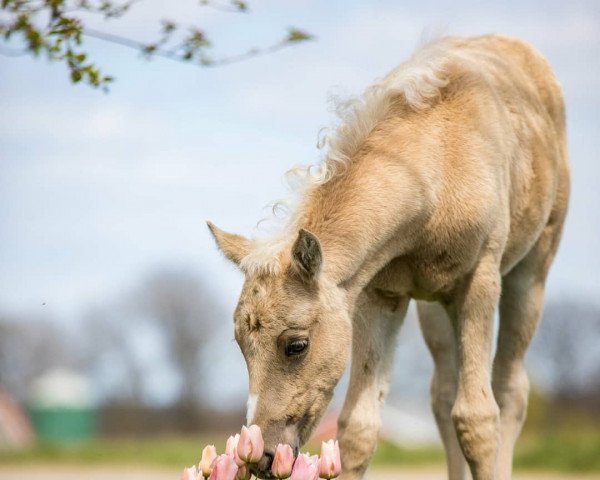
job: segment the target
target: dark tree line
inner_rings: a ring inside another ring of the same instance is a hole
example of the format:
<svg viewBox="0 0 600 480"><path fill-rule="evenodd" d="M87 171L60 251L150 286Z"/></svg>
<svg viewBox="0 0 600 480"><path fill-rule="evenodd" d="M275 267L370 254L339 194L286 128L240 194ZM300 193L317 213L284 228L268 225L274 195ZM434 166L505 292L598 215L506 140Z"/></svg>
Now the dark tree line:
<svg viewBox="0 0 600 480"><path fill-rule="evenodd" d="M164 269L153 273L142 280L138 286L121 297L89 309L82 317L75 330L66 329L62 323L46 318L0 315L0 386L20 400L26 400L28 386L33 380L51 369L65 367L74 369L88 375L104 393L104 401L138 405L151 403L151 379L155 369L166 365L169 375L175 376L179 387L176 403L187 408L200 405L208 391L204 374L208 367L205 350L223 328L231 329L231 323L222 320L229 317L204 279L186 270ZM556 400L600 399L600 306L580 301L551 301L546 306L541 323L527 358L534 385L537 378ZM416 321L408 320L401 332L391 394L398 397L426 395L429 383L428 354L423 344Z"/></svg>
<svg viewBox="0 0 600 480"><path fill-rule="evenodd" d="M218 325L230 326L229 322L223 322L224 312L214 295L200 277L186 270L166 269L155 272L143 279L139 286L121 297L90 309L84 314L74 330L66 328L62 323L42 318L20 318L0 315L0 386L22 401L27 399L28 387L34 379L55 368L65 367L77 370L95 380L96 385L104 394L104 401L142 404L148 401L151 388L148 382L158 365L147 360L151 357L167 364L168 371L175 375L180 386L177 403L188 406L201 405L203 397L203 373L206 369L202 355L204 349L217 333ZM150 350L159 349L158 355Z"/></svg>
<svg viewBox="0 0 600 480"><path fill-rule="evenodd" d="M583 395L595 395L600 405L600 305L572 300L551 301L546 306L529 354L531 362L547 379L549 388L558 399L567 399L579 397Z"/></svg>

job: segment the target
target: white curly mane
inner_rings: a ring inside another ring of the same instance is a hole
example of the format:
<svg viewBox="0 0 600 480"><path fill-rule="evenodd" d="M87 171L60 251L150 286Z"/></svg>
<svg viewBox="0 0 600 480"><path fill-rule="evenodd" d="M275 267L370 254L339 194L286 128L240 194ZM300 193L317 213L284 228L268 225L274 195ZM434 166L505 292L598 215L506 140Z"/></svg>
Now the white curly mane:
<svg viewBox="0 0 600 480"><path fill-rule="evenodd" d="M279 254L283 248L288 246L297 233L296 224L297 205L307 191L325 184L335 176L341 173L373 130L387 115L394 100L402 96L408 106L414 110L422 110L431 105L432 101L440 96L440 89L447 85L448 81L445 77L444 68L452 56L442 38L421 46L409 60L399 66L382 79L367 88L362 95L345 99L337 98L332 99L339 122L329 133L321 138L318 146L324 150L323 158L317 164L296 166L289 170L286 175L297 199L296 201L281 201L274 204L273 211L276 217L276 210L287 210L284 226L277 233L262 238L258 235L253 238L253 251L243 259L240 265L245 272L258 274L279 272Z"/></svg>

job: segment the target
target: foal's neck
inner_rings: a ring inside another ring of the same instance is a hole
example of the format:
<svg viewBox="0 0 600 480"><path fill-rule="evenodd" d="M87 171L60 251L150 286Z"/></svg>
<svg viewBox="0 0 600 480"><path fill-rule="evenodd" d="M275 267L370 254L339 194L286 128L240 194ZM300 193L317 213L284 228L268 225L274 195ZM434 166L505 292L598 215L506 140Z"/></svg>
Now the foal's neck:
<svg viewBox="0 0 600 480"><path fill-rule="evenodd" d="M317 235L321 242L324 253L324 273L333 281L356 294L366 286L379 270L401 253L403 248L402 239L408 237L399 233L406 232L420 212L417 207L421 194L416 187L410 169L397 155L391 155L388 149L370 148L349 163L346 169L325 184L315 187L308 192L301 206L298 219L299 227L307 229Z"/></svg>

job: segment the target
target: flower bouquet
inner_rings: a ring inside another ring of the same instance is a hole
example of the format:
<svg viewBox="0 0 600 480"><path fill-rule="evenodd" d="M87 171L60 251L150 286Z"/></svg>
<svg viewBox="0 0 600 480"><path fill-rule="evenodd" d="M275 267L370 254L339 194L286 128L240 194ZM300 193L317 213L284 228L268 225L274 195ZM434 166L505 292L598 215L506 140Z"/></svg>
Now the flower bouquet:
<svg viewBox="0 0 600 480"><path fill-rule="evenodd" d="M264 454L264 443L261 430L256 424L249 427L243 426L240 433L230 437L227 441L225 452L219 456L214 445L208 445L203 449L201 459L198 466L194 465L184 470L181 476L181 480L250 480L254 471L252 467L260 461ZM319 456L301 452L295 459L292 447L286 444L279 444L276 449L270 467L272 477L279 479L302 480L333 479L339 476L341 469L340 453L338 442L333 440L323 442Z"/></svg>

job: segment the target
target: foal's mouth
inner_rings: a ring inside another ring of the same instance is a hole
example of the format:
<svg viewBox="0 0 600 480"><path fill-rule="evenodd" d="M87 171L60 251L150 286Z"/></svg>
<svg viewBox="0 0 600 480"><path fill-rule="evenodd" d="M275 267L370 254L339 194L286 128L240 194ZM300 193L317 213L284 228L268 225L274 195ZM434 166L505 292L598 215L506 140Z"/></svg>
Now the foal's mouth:
<svg viewBox="0 0 600 480"><path fill-rule="evenodd" d="M250 469L253 475L254 475L260 479L267 480L277 479L276 478L270 470L266 471L262 471L258 469L254 466L253 465Z"/></svg>

